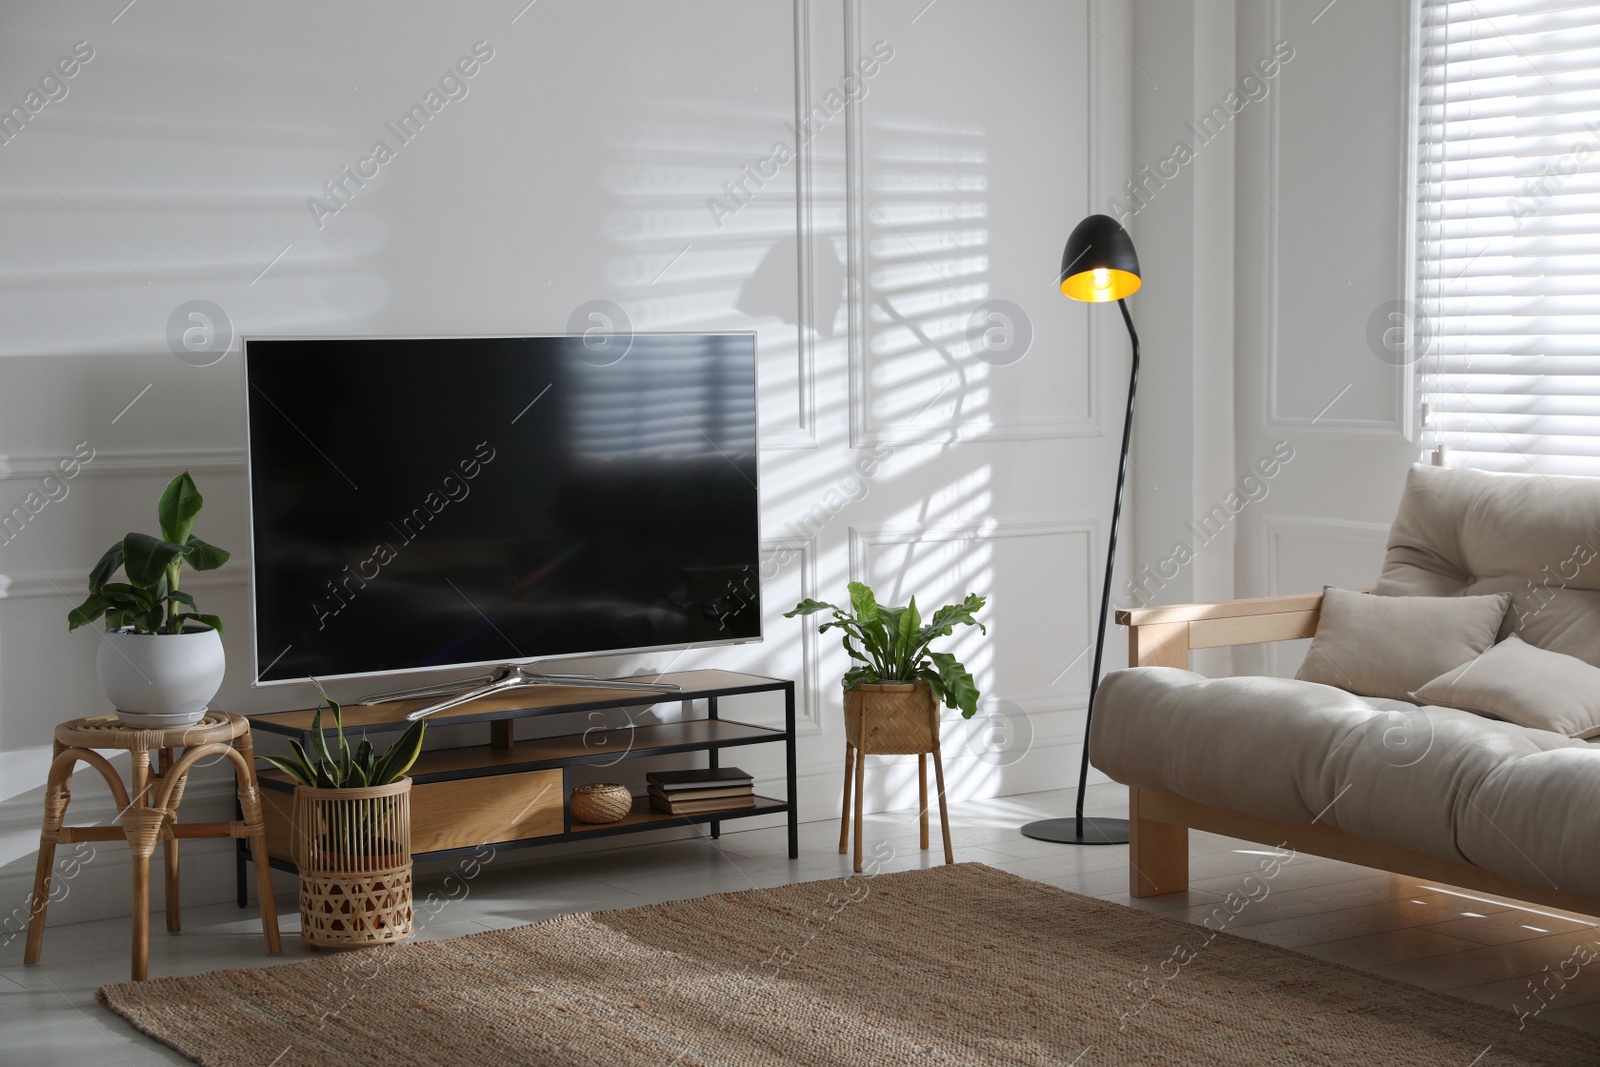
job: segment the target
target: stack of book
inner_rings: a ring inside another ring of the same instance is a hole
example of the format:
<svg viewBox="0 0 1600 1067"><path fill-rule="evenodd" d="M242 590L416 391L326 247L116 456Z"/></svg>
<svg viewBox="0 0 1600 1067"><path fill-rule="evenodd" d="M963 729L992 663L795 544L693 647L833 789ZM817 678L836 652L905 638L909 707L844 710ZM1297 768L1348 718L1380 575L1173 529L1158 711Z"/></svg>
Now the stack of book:
<svg viewBox="0 0 1600 1067"><path fill-rule="evenodd" d="M700 815L755 806L752 775L734 767L729 768L650 772L646 777L652 808L673 815Z"/></svg>

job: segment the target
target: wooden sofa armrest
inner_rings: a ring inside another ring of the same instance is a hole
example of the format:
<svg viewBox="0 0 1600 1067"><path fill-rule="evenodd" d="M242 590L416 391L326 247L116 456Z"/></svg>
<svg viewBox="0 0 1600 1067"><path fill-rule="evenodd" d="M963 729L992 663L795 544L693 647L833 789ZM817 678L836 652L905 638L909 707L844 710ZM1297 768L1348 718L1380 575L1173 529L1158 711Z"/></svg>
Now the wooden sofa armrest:
<svg viewBox="0 0 1600 1067"><path fill-rule="evenodd" d="M1305 594L1120 610L1116 612L1116 623L1129 627L1129 662L1131 666L1163 666L1187 668L1190 650L1309 638L1317 631L1323 593Z"/></svg>

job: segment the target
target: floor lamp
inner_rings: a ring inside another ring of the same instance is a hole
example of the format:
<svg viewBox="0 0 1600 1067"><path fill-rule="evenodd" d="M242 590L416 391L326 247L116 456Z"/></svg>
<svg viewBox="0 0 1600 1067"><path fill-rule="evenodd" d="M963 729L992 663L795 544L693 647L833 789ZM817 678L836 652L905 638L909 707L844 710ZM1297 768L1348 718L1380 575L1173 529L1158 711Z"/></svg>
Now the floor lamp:
<svg viewBox="0 0 1600 1067"><path fill-rule="evenodd" d="M1074 818L1045 819L1029 823L1020 828L1026 837L1053 842L1090 845L1128 843L1129 825L1126 819L1084 817L1086 780L1089 767L1089 729L1099 682L1113 581L1113 571L1127 470L1140 358L1139 341L1124 299L1141 288L1141 277L1136 251L1129 235L1115 219L1098 213L1081 221L1069 236L1063 255L1060 286L1062 292L1073 299L1092 303L1117 302L1132 343L1132 360L1126 410L1094 654Z"/></svg>

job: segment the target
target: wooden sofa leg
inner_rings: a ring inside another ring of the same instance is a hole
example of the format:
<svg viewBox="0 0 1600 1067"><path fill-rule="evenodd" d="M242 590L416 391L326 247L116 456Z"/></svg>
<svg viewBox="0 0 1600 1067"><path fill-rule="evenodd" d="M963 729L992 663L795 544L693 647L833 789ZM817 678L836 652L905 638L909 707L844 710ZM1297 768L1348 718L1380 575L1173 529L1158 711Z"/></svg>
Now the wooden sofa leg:
<svg viewBox="0 0 1600 1067"><path fill-rule="evenodd" d="M1188 889L1189 868L1188 827L1140 818L1141 790L1131 788L1129 797L1130 811L1130 896L1140 898L1184 891Z"/></svg>

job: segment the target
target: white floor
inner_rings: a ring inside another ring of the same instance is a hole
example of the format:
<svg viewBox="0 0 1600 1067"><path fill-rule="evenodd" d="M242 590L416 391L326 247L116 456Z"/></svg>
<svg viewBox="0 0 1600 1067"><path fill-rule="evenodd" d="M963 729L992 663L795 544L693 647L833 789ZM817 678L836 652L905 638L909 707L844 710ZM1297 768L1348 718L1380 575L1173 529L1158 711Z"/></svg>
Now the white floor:
<svg viewBox="0 0 1600 1067"><path fill-rule="evenodd" d="M1189 893L1138 901L1128 898L1125 848L1061 846L1024 839L1015 828L1025 821L1069 812L1071 799L1055 792L959 804L951 819L957 859L980 862L1081 893L1202 922L1229 893L1257 897L1224 924L1232 932L1484 1003L1541 1017L1600 1032L1600 968L1564 967L1578 945L1593 945L1595 932L1588 921L1326 860L1297 856L1266 882L1245 882L1271 850L1206 834L1191 834L1193 888ZM837 855L837 820L802 824L800 859L789 861L782 828L727 833L716 843L707 838L651 844L646 837L621 838L615 850L512 867L537 852L511 853L489 864L461 890L455 882L434 915L418 907L418 938L439 938L530 922L573 911L610 909L848 874L848 858ZM181 1056L137 1032L94 1000L95 988L127 977L129 932L126 919L53 927L47 931L42 965L22 967L19 938L0 958L0 1062L10 1067L77 1067L187 1063ZM185 909L183 934L167 935L159 915L153 918L149 973L155 977L305 959L292 899L281 899L284 955L265 956L256 912L224 904ZM868 856L877 845L886 871L940 863L937 823L931 853L919 852L914 811L868 817ZM1090 813L1125 815L1126 795L1119 786L1092 787ZM416 890L420 901L441 886L423 881ZM1564 982L1551 977L1563 969L1580 973Z"/></svg>

